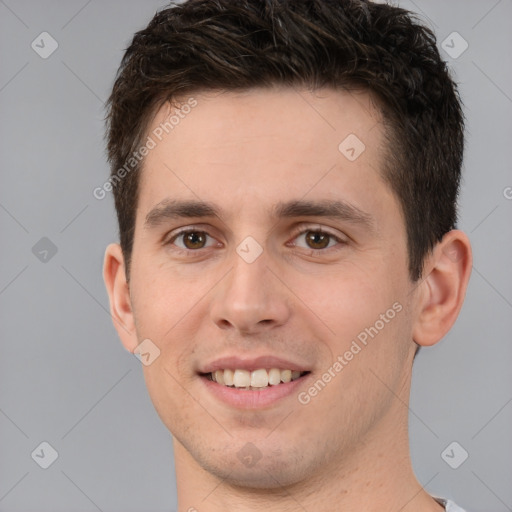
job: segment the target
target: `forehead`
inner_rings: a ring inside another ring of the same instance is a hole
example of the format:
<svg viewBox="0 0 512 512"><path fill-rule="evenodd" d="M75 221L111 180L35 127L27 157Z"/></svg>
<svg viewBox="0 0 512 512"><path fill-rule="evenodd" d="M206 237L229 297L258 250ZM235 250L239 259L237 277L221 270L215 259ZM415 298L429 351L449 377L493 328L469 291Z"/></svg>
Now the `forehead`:
<svg viewBox="0 0 512 512"><path fill-rule="evenodd" d="M205 92L181 99L181 109L165 105L157 112L147 132L154 144L144 161L139 187L139 209L144 217L151 207L168 197L175 197L215 202L236 216L240 211L270 209L276 203L305 197L337 200L343 197L363 209L363 203L372 203L377 210L391 193L380 176L383 163L383 128L380 112L367 92L324 89L313 91L285 87L272 89L252 89L241 92Z"/></svg>

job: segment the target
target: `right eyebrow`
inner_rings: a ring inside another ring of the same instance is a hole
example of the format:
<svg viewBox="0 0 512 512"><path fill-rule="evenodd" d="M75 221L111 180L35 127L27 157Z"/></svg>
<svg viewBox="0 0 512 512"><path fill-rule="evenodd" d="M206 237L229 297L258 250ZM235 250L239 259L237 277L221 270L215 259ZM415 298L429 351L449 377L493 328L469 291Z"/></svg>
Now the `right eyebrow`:
<svg viewBox="0 0 512 512"><path fill-rule="evenodd" d="M220 217L220 212L213 204L201 201L191 200L174 200L167 198L157 204L146 216L144 223L144 229L150 229L156 227L167 220L171 220L179 218Z"/></svg>

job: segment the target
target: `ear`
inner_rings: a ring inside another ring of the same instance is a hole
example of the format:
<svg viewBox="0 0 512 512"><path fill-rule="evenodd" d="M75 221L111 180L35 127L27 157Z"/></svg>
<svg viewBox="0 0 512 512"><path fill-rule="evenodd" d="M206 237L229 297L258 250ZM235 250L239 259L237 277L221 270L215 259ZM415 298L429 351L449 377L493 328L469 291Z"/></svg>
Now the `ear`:
<svg viewBox="0 0 512 512"><path fill-rule="evenodd" d="M129 286L126 280L125 265L124 259L120 245L113 243L108 246L105 253L103 271L103 276L110 302L110 311L113 322L124 347L132 353L138 344L133 313L129 291Z"/></svg>
<svg viewBox="0 0 512 512"><path fill-rule="evenodd" d="M413 339L419 346L430 346L440 341L453 325L462 307L472 267L472 255L470 242L466 234L458 230L452 230L444 235L443 239L436 245L425 263L425 271L418 295L419 300L416 319L413 330Z"/></svg>

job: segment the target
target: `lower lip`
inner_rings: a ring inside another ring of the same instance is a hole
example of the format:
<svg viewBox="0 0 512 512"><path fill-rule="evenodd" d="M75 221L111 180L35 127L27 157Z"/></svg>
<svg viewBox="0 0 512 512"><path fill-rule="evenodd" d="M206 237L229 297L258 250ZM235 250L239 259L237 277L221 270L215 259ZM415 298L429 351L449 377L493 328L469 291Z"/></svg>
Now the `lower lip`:
<svg viewBox="0 0 512 512"><path fill-rule="evenodd" d="M311 374L309 373L293 381L263 388L260 390L250 390L234 388L219 384L205 377L200 377L206 387L214 396L230 406L243 409L255 409L267 407L273 405L282 399L291 395L296 394L298 389Z"/></svg>

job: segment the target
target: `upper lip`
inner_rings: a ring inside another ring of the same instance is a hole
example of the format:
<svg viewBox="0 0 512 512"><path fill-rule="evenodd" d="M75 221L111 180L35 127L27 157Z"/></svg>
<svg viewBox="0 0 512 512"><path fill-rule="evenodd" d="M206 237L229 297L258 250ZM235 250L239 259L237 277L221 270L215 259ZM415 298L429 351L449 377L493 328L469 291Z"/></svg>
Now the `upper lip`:
<svg viewBox="0 0 512 512"><path fill-rule="evenodd" d="M281 358L269 355L265 355L254 358L244 358L237 356L228 356L219 358L201 367L199 371L201 373L209 373L217 370L232 369L243 369L248 371L252 371L264 368L265 369L269 369L273 368L294 370L303 372L306 371L310 371L304 364L297 363Z"/></svg>

